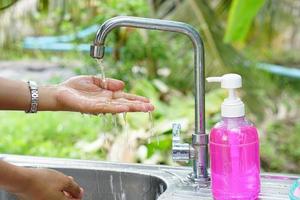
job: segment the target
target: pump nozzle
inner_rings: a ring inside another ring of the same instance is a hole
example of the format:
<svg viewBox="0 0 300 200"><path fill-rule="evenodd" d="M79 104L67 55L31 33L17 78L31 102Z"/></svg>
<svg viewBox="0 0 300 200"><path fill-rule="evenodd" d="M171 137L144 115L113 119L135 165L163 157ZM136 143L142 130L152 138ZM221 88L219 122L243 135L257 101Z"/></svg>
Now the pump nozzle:
<svg viewBox="0 0 300 200"><path fill-rule="evenodd" d="M208 77L206 80L209 82L221 82L221 87L227 89L232 89L241 88L242 86L242 79L240 75L236 74L226 74L220 77Z"/></svg>
<svg viewBox="0 0 300 200"><path fill-rule="evenodd" d="M244 105L242 101L237 97L235 93L235 89L243 87L242 86L242 79L240 75L236 74L226 74L220 77L208 77L206 80L209 82L220 82L221 84L221 88L227 89L228 91L228 98L226 98L222 104L221 111L223 113L221 113L223 117L237 117L244 116L245 112L244 109Z"/></svg>
<svg viewBox="0 0 300 200"><path fill-rule="evenodd" d="M222 77L209 77L205 79L209 82L221 82L222 81Z"/></svg>

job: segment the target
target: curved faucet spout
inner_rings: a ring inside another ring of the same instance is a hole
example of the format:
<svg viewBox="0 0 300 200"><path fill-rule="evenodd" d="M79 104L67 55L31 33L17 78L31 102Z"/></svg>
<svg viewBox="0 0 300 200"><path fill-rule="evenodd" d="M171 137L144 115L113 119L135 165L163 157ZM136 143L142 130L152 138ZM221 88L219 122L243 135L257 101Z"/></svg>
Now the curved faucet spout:
<svg viewBox="0 0 300 200"><path fill-rule="evenodd" d="M130 27L146 29L157 30L180 33L186 35L192 41L194 49L194 64L195 108L195 134L193 134L193 143L192 145L194 150L193 161L193 178L197 180L208 180L208 175L207 171L208 163L208 137L205 131L205 101L204 94L205 96L204 61L204 49L203 42L198 31L188 24L174 21L146 18L123 16L115 17L108 20L102 24L97 32L95 40L90 50L90 54L93 58L102 59L104 56L105 47L104 46L107 35L114 29L120 27Z"/></svg>

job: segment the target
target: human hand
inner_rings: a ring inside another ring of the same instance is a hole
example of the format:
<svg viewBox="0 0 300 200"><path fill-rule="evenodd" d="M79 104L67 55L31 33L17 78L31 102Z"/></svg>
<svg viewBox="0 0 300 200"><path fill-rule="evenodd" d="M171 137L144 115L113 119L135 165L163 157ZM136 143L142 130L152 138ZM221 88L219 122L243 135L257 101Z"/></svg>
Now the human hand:
<svg viewBox="0 0 300 200"><path fill-rule="evenodd" d="M114 79L107 79L103 80L94 76L77 76L70 79L58 85L56 89L56 97L58 110L75 111L83 113L95 114L102 113L110 113L133 112L145 112L152 111L154 107L147 98L123 92L124 87L124 83L122 81Z"/></svg>
<svg viewBox="0 0 300 200"><path fill-rule="evenodd" d="M48 169L39 169L25 168L21 170L23 170L27 177L24 183L27 185L21 185L14 191L21 200L78 200L82 199L84 190L76 183L72 177L63 174L57 171Z"/></svg>

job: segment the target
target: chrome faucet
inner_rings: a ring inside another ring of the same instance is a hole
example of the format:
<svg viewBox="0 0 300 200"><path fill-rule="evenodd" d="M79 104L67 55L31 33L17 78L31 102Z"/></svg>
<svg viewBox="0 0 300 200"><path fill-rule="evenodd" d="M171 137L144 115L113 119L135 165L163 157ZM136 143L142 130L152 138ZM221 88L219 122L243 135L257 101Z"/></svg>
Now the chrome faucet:
<svg viewBox="0 0 300 200"><path fill-rule="evenodd" d="M125 16L118 16L110 19L103 23L98 30L93 44L91 45L90 52L91 57L98 59L102 59L104 57L105 47L105 40L108 34L114 29L120 27L130 27L148 29L166 31L180 33L186 35L192 41L194 49L194 70L195 104L195 132L192 136L192 145L180 143L180 124L173 124L173 159L179 161L186 161L190 159L193 161L193 172L190 177L196 182L205 182L209 181L209 176L207 171L208 163L208 136L205 132L205 101L204 94L205 96L204 77L204 48L202 40L198 32L193 27L188 24L174 21L145 18Z"/></svg>

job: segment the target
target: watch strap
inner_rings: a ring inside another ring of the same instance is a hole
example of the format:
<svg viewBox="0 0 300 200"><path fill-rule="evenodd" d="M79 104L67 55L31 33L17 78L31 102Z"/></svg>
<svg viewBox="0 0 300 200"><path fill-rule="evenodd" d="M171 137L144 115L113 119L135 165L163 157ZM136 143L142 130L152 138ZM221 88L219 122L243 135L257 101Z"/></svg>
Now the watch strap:
<svg viewBox="0 0 300 200"><path fill-rule="evenodd" d="M30 92L31 98L30 109L25 112L28 113L35 113L37 112L39 99L38 87L36 83L37 82L31 81L27 81Z"/></svg>

